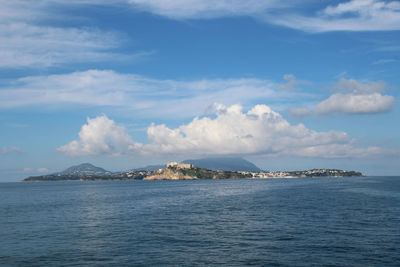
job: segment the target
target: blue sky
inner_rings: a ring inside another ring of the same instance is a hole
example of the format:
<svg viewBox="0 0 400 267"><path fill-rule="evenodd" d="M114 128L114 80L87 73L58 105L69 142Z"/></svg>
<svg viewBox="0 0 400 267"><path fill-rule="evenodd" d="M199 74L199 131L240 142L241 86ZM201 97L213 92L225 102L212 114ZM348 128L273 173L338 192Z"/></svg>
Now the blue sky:
<svg viewBox="0 0 400 267"><path fill-rule="evenodd" d="M43 0L33 1L0 1L0 181L15 181L28 176L54 172L82 162L90 162L110 170L121 170L169 161L208 156L239 156L247 158L262 168L272 170L287 170L317 168L355 169L372 175L396 175L400 173L399 101L400 69L400 3L396 1L362 0L342 1L261 1L139 0L87 1Z"/></svg>

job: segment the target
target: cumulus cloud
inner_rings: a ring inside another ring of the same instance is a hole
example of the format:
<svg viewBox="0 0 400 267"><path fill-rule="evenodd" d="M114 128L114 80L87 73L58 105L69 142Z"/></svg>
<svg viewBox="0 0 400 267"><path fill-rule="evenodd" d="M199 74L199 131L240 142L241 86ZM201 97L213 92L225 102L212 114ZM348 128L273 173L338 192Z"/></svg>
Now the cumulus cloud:
<svg viewBox="0 0 400 267"><path fill-rule="evenodd" d="M87 124L83 125L79 133L79 140L75 140L63 146L58 148L58 151L63 152L70 156L98 155L103 154L111 155L115 156L120 154L133 153L139 150L142 145L133 142L130 136L126 132L124 127L116 124L113 120L110 120L107 116L103 115L93 119L87 118Z"/></svg>
<svg viewBox="0 0 400 267"><path fill-rule="evenodd" d="M151 125L148 130L148 137L151 143L145 148L155 152L160 151L166 153L172 153L217 154L223 155L236 154L290 155L301 149L312 146L316 147L315 155L322 152L324 147L328 145L334 144L338 145L349 142L348 136L342 132L318 132L307 129L304 125L290 125L281 115L265 105L256 105L246 113L242 112L242 106L238 105L233 105L229 107L218 105L217 108L216 118L212 119L208 117L202 118L196 118L188 124L172 130L164 125Z"/></svg>
<svg viewBox="0 0 400 267"><path fill-rule="evenodd" d="M394 102L394 97L386 95L382 95L378 93L374 93L372 94L364 95L342 94L335 94L331 96L317 105L315 110L317 114L341 113L348 114L367 114L380 113L387 112L391 110Z"/></svg>
<svg viewBox="0 0 400 267"><path fill-rule="evenodd" d="M358 147L355 140L351 138L344 132L331 131L325 132L320 132L309 129L302 124L292 125L279 114L266 105L257 105L244 113L242 105L225 106L221 104L215 104L215 116L196 117L189 123L176 128L170 128L163 124L151 124L148 128L147 132L149 143L145 144L135 143L126 133L124 128L108 118L104 115L93 119L88 119L88 123L83 126L79 134L79 139L57 149L72 156L108 154L106 155L139 154L146 155L165 154L200 155L248 155L255 154L267 156L278 156L285 155L329 158L352 157L362 157L387 153L383 149L375 147L363 148Z"/></svg>
<svg viewBox="0 0 400 267"><path fill-rule="evenodd" d="M344 113L345 114L370 114L387 112L391 110L395 100L393 96L386 95L382 95L382 91L387 87L385 83L379 82L361 83L352 79L348 80L343 78L333 87L338 93L333 94L327 99L318 104L315 109L316 114Z"/></svg>

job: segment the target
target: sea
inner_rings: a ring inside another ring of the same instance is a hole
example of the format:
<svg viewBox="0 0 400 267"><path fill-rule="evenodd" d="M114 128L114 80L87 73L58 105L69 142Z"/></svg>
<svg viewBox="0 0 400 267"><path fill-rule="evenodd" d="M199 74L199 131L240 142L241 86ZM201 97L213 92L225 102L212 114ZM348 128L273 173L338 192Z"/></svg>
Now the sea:
<svg viewBox="0 0 400 267"><path fill-rule="evenodd" d="M350 177L343 178L251 179L225 180L145 181L44 182L20 183L0 183L0 266L364 266L400 266L400 177Z"/></svg>

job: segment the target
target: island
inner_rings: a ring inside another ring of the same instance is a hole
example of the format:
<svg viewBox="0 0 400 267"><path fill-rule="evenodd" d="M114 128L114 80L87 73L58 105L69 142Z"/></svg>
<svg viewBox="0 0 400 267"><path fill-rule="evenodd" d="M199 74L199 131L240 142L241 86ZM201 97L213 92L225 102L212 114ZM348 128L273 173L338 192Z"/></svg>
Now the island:
<svg viewBox="0 0 400 267"><path fill-rule="evenodd" d="M137 169L120 172L111 172L95 166L91 164L86 163L71 167L62 172L38 176L31 176L23 180L23 182L58 181L88 181L111 180L186 180L211 179L231 179L254 178L304 178L327 177L341 177L364 176L361 172L332 169L315 169L303 171L240 171L219 170L217 169L212 170L198 167L190 163L186 163L168 162L164 168L160 168L156 170Z"/></svg>

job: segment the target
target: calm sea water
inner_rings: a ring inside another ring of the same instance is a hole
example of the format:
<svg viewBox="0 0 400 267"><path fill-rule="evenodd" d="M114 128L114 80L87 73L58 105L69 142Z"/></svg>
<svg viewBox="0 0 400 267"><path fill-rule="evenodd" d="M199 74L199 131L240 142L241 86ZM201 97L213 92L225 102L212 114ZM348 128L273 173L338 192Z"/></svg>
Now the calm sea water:
<svg viewBox="0 0 400 267"><path fill-rule="evenodd" d="M0 183L0 265L11 266L107 266L217 266L223 264L230 266L252 265L257 266L400 266L400 177L363 177L355 178L285 179L263 180L259 179L184 181L57 182L37 183Z"/></svg>

